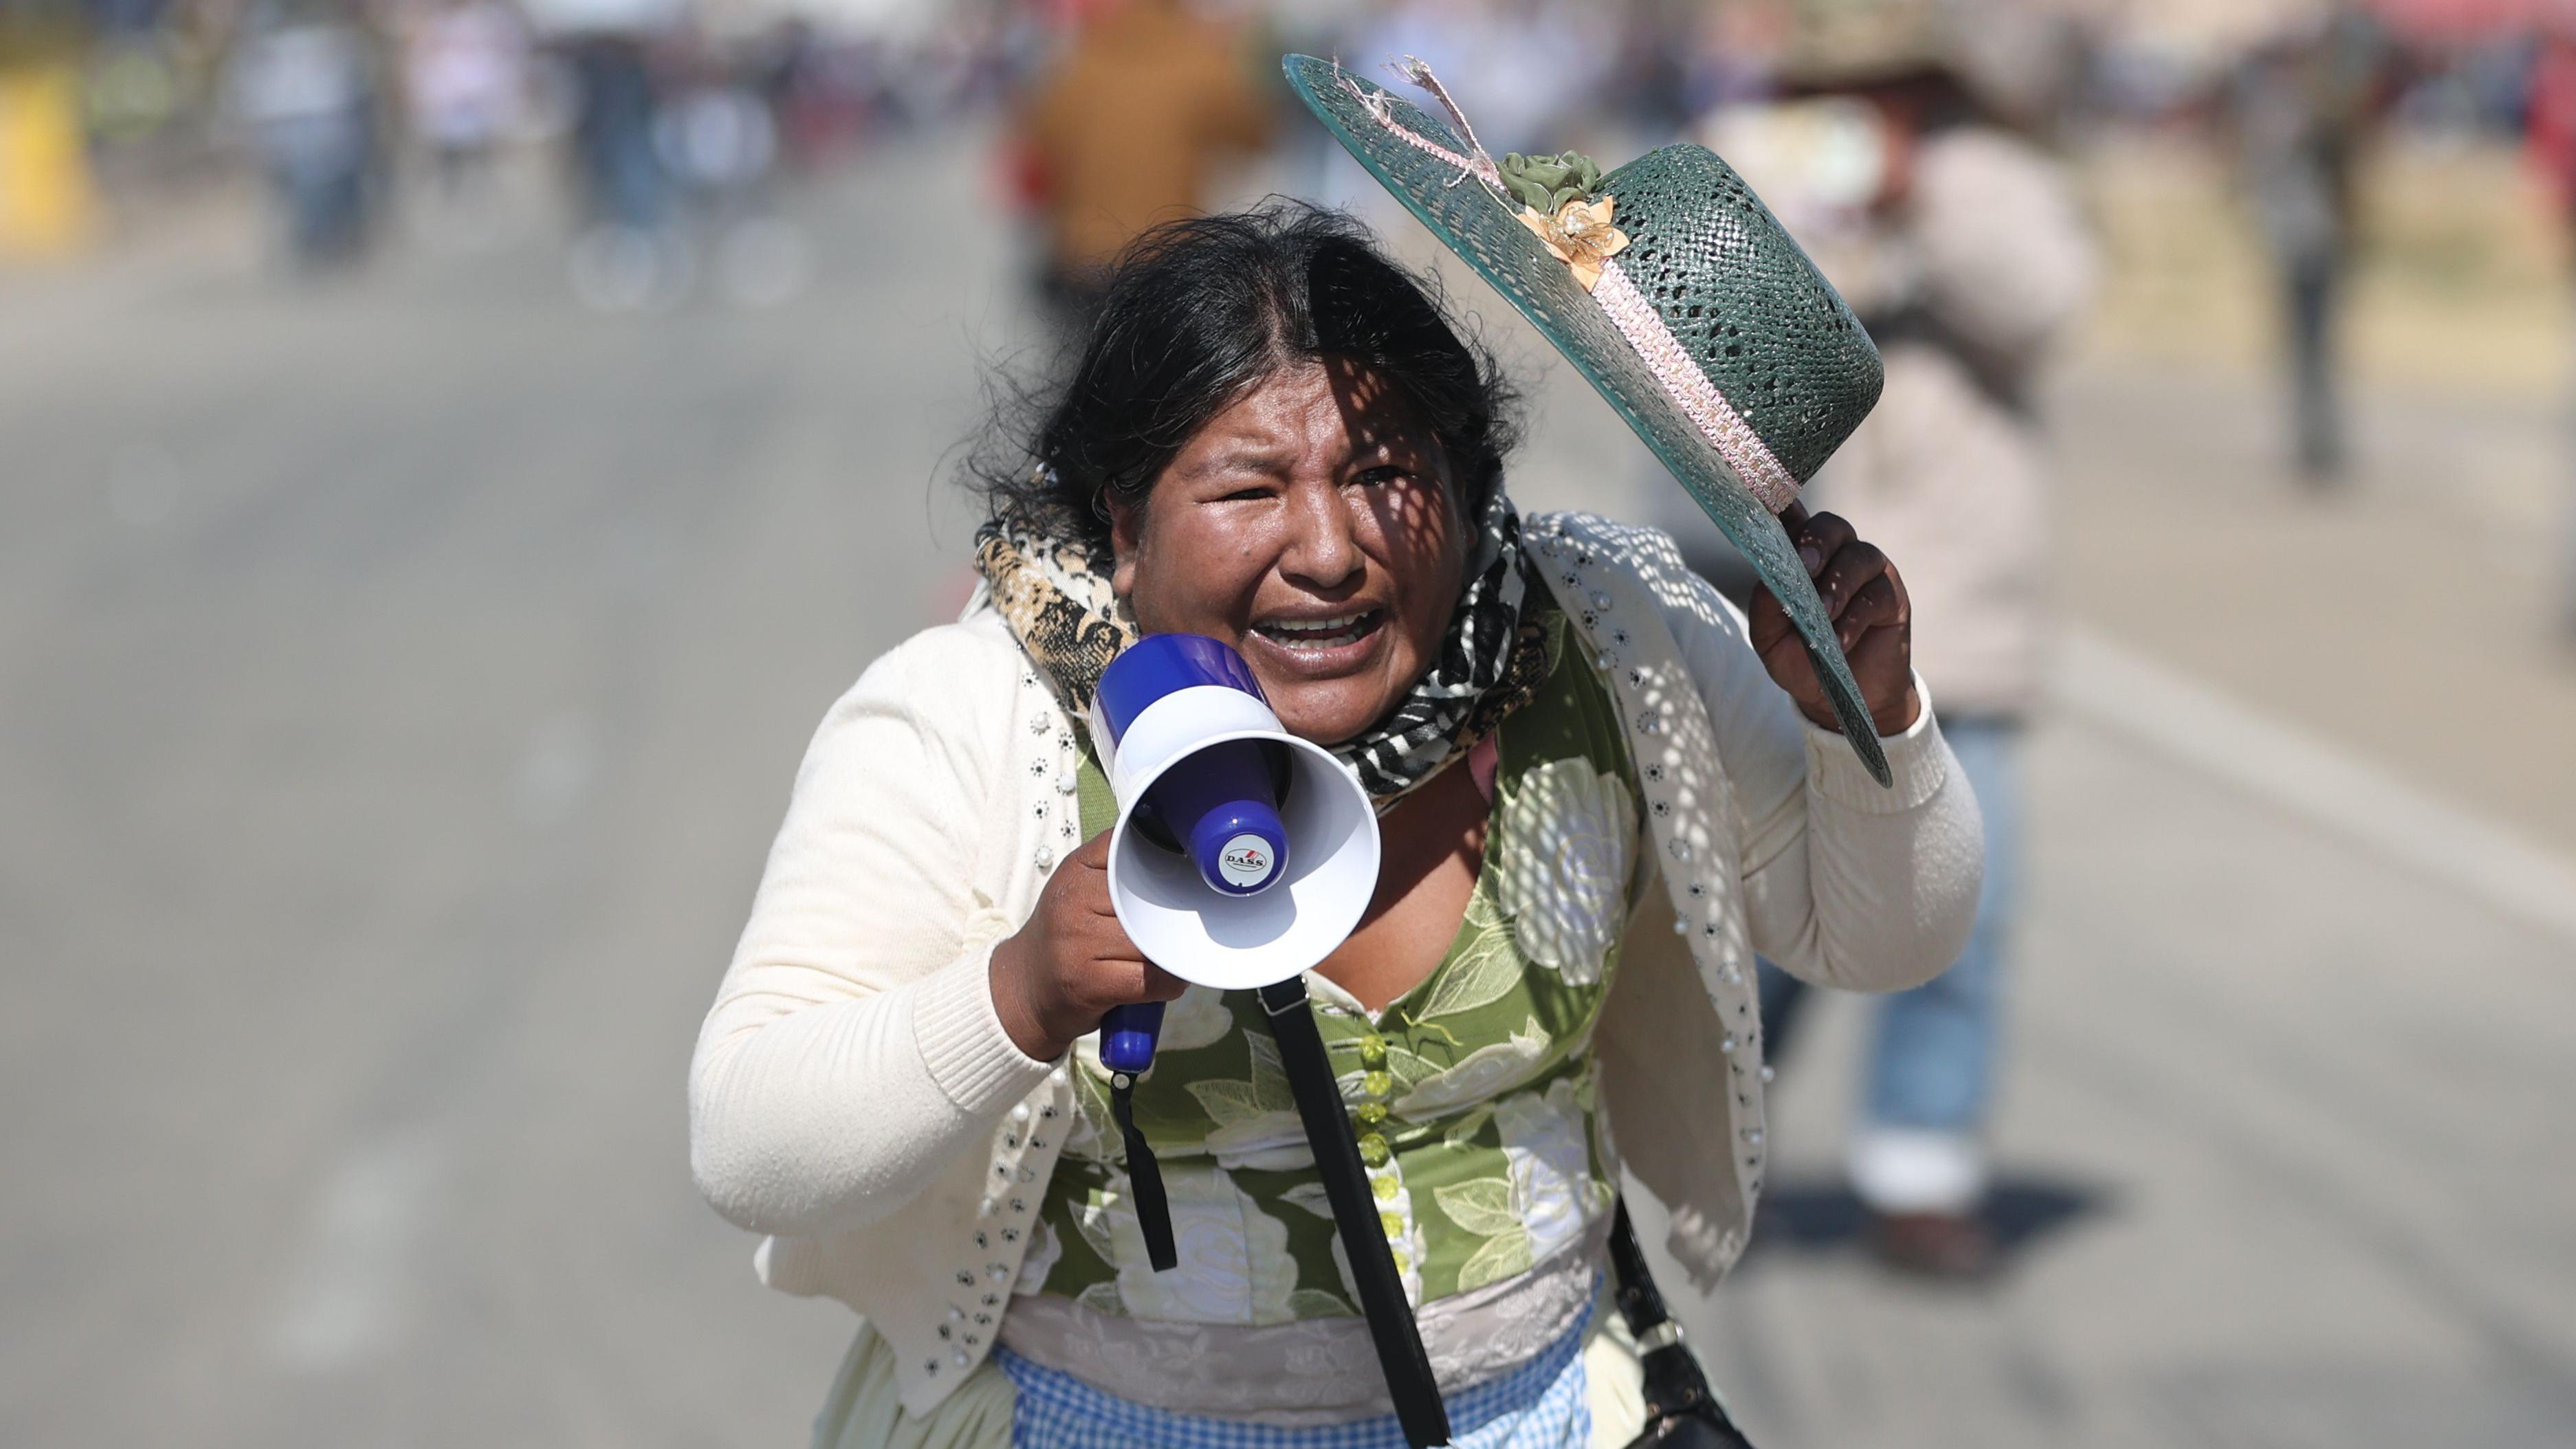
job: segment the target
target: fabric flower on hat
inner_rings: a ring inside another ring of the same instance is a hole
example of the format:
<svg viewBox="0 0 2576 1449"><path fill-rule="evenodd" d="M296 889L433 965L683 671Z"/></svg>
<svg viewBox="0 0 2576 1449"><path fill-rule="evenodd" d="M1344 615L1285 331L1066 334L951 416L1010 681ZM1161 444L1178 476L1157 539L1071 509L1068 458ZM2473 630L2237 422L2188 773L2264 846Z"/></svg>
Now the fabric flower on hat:
<svg viewBox="0 0 2576 1449"><path fill-rule="evenodd" d="M1589 293L1598 283L1606 260L1629 245L1629 238L1611 222L1614 198L1605 196L1593 202L1570 201L1552 217L1525 207L1519 217L1558 260L1568 263L1578 284Z"/></svg>
<svg viewBox="0 0 2576 1449"><path fill-rule="evenodd" d="M1569 151L1554 156L1508 153L1497 169L1503 188L1529 208L1549 217L1561 212L1569 202L1591 200L1601 185L1602 174L1596 162L1579 152Z"/></svg>
<svg viewBox="0 0 2576 1449"><path fill-rule="evenodd" d="M1591 292L1600 278L1603 262L1627 246L1630 239L1612 223L1615 197L1594 195L1603 180L1597 163L1580 153L1569 151L1557 156L1507 155L1499 168L1504 189L1524 204L1519 218L1558 260L1569 264L1579 285Z"/></svg>

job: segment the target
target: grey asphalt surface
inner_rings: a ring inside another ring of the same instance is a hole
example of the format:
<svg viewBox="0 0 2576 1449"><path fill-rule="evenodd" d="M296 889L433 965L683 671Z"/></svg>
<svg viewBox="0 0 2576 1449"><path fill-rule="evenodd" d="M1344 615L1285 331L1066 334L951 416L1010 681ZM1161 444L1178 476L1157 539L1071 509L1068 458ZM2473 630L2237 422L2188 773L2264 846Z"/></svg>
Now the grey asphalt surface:
<svg viewBox="0 0 2576 1449"><path fill-rule="evenodd" d="M696 299L665 316L592 316L566 293L559 237L540 224L478 251L409 244L357 276L299 289L264 271L248 220L220 208L184 241L0 292L0 1162L0 1444L65 1445L798 1445L853 1325L845 1309L770 1295L750 1278L750 1242L699 1204L686 1178L683 1069L808 730L867 660L960 598L970 510L943 480L980 410L977 363L1021 342L1008 238L982 210L972 138L895 150L788 203L816 243L812 286L775 309ZM2576 1441L2576 943L2071 709L2034 740L2032 877L2000 1149L2016 1253L1998 1285L1972 1293L1895 1284L1865 1263L1832 1172L1858 1012L1833 1010L1782 1075L1775 1200L1752 1261L1696 1317L1713 1368L1765 1445L2553 1446ZM1545 388L1523 502L1633 509L1642 474L1604 413L1556 374ZM940 227L883 226L886 186L925 187ZM2116 416L2124 390L2094 377L2085 408Z"/></svg>

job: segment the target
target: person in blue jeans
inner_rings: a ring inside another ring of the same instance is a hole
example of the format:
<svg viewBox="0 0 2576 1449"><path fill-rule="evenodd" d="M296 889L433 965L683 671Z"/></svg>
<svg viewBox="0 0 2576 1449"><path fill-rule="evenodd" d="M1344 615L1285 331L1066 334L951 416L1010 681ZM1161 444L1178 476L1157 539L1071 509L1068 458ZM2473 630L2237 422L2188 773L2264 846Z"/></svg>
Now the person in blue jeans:
<svg viewBox="0 0 2576 1449"><path fill-rule="evenodd" d="M1992 1234L1976 1215L1989 1187L1985 1135L2000 1054L2008 936L2017 903L2022 819L2022 721L2013 717L1944 718L1943 728L1985 817L1985 877L1971 938L1955 965L1921 987L1873 999L1859 1123L1851 1140L1846 1166L1854 1191L1873 1214L1874 1247L1891 1266L1951 1279L1981 1276L1994 1266ZM1785 1052L1807 987L1766 961L1759 968L1764 1039L1775 1056Z"/></svg>
<svg viewBox="0 0 2576 1449"><path fill-rule="evenodd" d="M1838 0L1801 7L1776 77L1782 93L1766 106L1719 111L1704 127L1850 302L1881 350L1887 375L1880 404L1806 490L1810 503L1849 518L1903 559L1915 626L1913 663L1986 817L1986 879L1972 939L1952 969L1925 986L1873 1001L1860 1113L1847 1145L1850 1186L1870 1212L1874 1248L1891 1266L1941 1277L1976 1277L1992 1267L1995 1247L1981 1211L1988 1188L1987 1128L2002 1070L2008 946L2017 895L2022 739L2038 702L2046 610L2046 496L2052 471L2035 386L2051 347L2081 312L2095 278L2095 252L2071 182L2033 132L2047 101L2045 54L2000 8L1962 26L1954 8ZM1687 556L1726 589L1730 571L1715 530L1670 518ZM1765 972L1766 1040L1781 1052L1794 1010L1794 984Z"/></svg>

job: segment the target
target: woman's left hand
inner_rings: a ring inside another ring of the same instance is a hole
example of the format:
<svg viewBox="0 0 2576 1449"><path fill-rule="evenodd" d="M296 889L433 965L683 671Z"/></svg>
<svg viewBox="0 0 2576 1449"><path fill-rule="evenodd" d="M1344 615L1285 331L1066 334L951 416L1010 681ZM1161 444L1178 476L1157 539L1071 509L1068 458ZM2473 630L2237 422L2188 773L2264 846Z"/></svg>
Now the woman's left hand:
<svg viewBox="0 0 2576 1449"><path fill-rule="evenodd" d="M1910 603L1898 571L1878 548L1859 539L1849 523L1830 512L1811 515L1795 505L1781 517L1817 588L1879 736L1897 735L1913 725L1921 710L1910 661ZM1805 717L1824 729L1841 729L1805 649L1782 604L1767 588L1756 588L1750 612L1750 640L1772 677L1791 697Z"/></svg>

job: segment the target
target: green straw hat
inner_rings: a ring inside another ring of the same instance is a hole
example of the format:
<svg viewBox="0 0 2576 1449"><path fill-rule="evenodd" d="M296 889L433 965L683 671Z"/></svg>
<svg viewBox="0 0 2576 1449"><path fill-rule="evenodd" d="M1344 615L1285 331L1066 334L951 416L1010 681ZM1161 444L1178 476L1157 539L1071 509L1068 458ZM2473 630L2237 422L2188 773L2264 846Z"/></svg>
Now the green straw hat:
<svg viewBox="0 0 2576 1449"><path fill-rule="evenodd" d="M1294 54L1284 61L1289 83L1355 158L1444 243L1510 301L1605 397L1755 568L1799 632L1850 745L1883 785L1892 779L1868 712L1819 596L1778 516L1876 403L1884 377L1878 352L1850 309L1742 179L1717 154L1697 145L1668 145L1606 173L1582 156L1490 159L1428 66L1408 60L1405 74L1442 104L1446 123L1331 62Z"/></svg>

